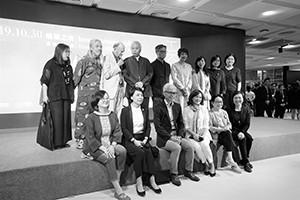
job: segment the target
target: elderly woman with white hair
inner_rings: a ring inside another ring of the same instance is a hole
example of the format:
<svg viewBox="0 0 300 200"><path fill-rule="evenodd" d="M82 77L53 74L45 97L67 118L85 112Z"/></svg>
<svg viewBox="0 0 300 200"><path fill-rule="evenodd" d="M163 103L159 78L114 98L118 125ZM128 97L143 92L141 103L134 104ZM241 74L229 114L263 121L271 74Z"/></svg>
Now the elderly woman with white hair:
<svg viewBox="0 0 300 200"><path fill-rule="evenodd" d="M90 42L89 49L86 55L80 60L78 62L75 69L74 76L74 81L75 87L78 87L78 95L76 107L75 121L76 125L75 134L76 142L76 146L79 150L83 148L84 132L85 130L84 121L93 110L89 104L92 95L100 89L100 82L102 70L101 60L102 50L102 42L98 39L92 39Z"/></svg>

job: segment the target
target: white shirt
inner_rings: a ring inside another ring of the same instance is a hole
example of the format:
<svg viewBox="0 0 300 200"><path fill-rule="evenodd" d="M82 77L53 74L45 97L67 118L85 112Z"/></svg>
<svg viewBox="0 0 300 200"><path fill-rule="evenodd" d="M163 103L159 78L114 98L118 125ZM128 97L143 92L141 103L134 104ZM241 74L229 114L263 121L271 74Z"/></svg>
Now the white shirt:
<svg viewBox="0 0 300 200"><path fill-rule="evenodd" d="M140 133L144 132L143 131L144 119L143 114L141 108L142 107L135 108L137 107L131 106L133 122L133 134Z"/></svg>

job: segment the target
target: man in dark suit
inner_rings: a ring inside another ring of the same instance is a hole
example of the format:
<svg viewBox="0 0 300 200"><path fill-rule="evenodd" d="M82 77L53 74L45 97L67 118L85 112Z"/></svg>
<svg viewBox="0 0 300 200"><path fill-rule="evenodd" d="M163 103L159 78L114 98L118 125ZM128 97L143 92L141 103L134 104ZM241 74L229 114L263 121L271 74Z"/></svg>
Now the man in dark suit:
<svg viewBox="0 0 300 200"><path fill-rule="evenodd" d="M189 141L184 138L186 129L185 131L181 107L178 103L173 102L177 92L176 87L168 82L163 88L164 100L159 101L154 108L154 123L157 134L157 146L170 152L170 160L171 168L170 166L171 176L171 181L174 185L178 186L182 185L177 175L178 173L178 162L181 150L182 148L185 152L185 171L183 175L194 181L199 181L200 179L192 173L193 169L194 155L194 148Z"/></svg>
<svg viewBox="0 0 300 200"><path fill-rule="evenodd" d="M155 51L157 55L157 59L151 63L151 65L153 69L153 75L152 79L150 83L152 89L153 95L152 99L154 104L155 100L156 99L162 99L164 98L163 91L163 86L167 83L169 83L170 74L171 72L170 68L170 64L165 61L164 60L166 56L167 47L165 45L161 44L160 44L155 47Z"/></svg>
<svg viewBox="0 0 300 200"><path fill-rule="evenodd" d="M123 71L124 78L127 84L126 83L125 95L128 99L128 101L130 101L129 96L129 94L133 92L134 88L141 88L144 92L144 100L142 105L140 105L144 108L148 108L149 104L149 97L152 96L152 92L150 84L153 74L153 70L151 65L148 59L141 56L140 55L142 46L141 46L140 42L136 41L133 41L131 47L132 56L127 58L124 60Z"/></svg>
<svg viewBox="0 0 300 200"><path fill-rule="evenodd" d="M265 116L264 115L265 110L266 112L268 117L272 117L271 103L272 95L269 87L270 85L270 80L271 79L267 78L263 80L263 85L261 86L255 90L255 94L256 98L255 97L256 111L256 116L261 117Z"/></svg>

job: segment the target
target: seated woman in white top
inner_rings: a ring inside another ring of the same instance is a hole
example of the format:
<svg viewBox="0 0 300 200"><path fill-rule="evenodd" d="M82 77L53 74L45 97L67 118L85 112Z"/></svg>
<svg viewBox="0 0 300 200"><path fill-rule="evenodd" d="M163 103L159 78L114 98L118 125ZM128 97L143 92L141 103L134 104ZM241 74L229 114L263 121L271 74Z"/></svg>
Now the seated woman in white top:
<svg viewBox="0 0 300 200"><path fill-rule="evenodd" d="M209 116L207 108L203 104L204 99L203 94L200 90L196 89L189 96L187 104L188 104L184 111L184 121L186 129L187 129L186 138L194 145L195 151L202 163L206 165L206 170L205 174L212 177L216 175L215 171L215 167L213 161L213 157L212 152L210 148L210 143L212 139L211 135L209 131Z"/></svg>
<svg viewBox="0 0 300 200"><path fill-rule="evenodd" d="M227 155L226 162L231 166L232 170L238 173L241 173L241 170L237 164L233 159L233 148L235 148L231 130L232 126L229 117L227 113L223 108L222 110L223 104L223 99L221 95L214 95L211 100L212 108L209 112L209 119L210 117L209 125L210 131L212 135L212 137L218 141L218 143L224 146L227 152Z"/></svg>

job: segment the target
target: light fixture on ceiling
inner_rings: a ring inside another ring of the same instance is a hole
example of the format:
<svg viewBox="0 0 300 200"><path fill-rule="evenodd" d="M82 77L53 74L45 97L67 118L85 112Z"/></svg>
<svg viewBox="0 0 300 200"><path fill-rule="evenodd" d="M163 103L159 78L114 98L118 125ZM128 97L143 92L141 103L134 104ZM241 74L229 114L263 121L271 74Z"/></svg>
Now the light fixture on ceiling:
<svg viewBox="0 0 300 200"><path fill-rule="evenodd" d="M276 58L275 57L268 57L267 60L271 60Z"/></svg>
<svg viewBox="0 0 300 200"><path fill-rule="evenodd" d="M178 0L176 1L183 2L187 2L191 0Z"/></svg>
<svg viewBox="0 0 300 200"><path fill-rule="evenodd" d="M259 34L264 34L269 33L269 29L263 29L259 31L261 33Z"/></svg>
<svg viewBox="0 0 300 200"><path fill-rule="evenodd" d="M254 39L253 39L249 42L247 43L250 44L258 44L262 42L262 41L257 40L255 37Z"/></svg>
<svg viewBox="0 0 300 200"><path fill-rule="evenodd" d="M296 33L296 31L283 31L285 32L278 33L278 35L283 36L290 35Z"/></svg>
<svg viewBox="0 0 300 200"><path fill-rule="evenodd" d="M242 24L240 23L231 23L224 25L225 27L230 28L236 28L242 26Z"/></svg>
<svg viewBox="0 0 300 200"><path fill-rule="evenodd" d="M262 13L262 16L271 16L276 14L280 12L277 11L266 11Z"/></svg>
<svg viewBox="0 0 300 200"><path fill-rule="evenodd" d="M282 47L282 48L287 49L295 48L297 46L289 44L288 44L283 46Z"/></svg>
<svg viewBox="0 0 300 200"><path fill-rule="evenodd" d="M169 11L165 10L154 10L151 14L150 12L150 16L159 17L170 17L171 13Z"/></svg>

